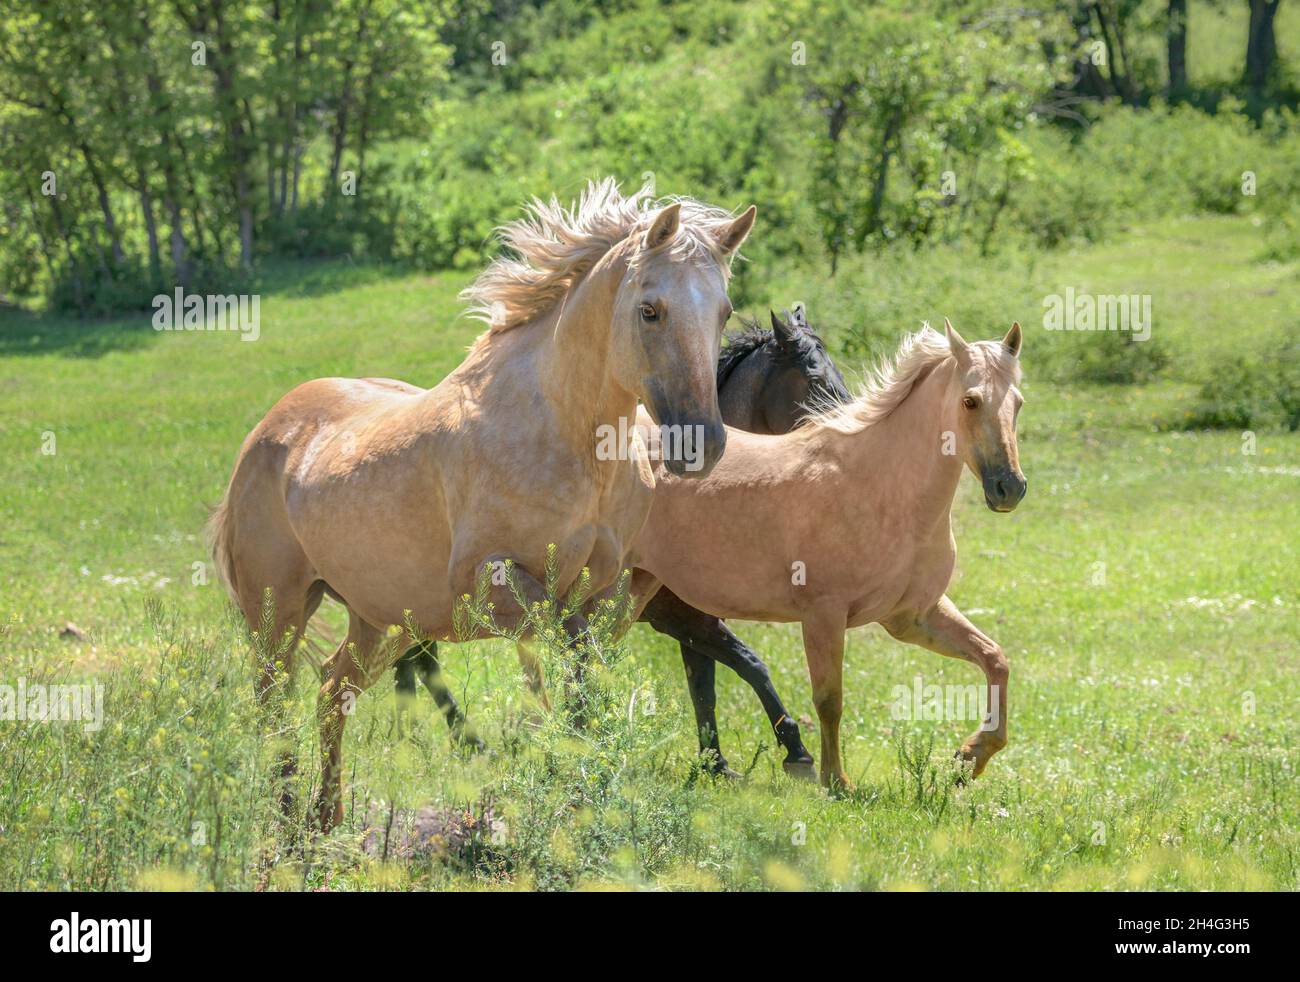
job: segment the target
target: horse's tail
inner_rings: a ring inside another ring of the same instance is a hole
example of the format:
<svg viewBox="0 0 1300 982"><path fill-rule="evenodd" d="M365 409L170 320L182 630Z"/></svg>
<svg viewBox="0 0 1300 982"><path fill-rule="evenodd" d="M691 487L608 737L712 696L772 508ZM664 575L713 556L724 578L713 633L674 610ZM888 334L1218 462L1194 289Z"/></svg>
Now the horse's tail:
<svg viewBox="0 0 1300 982"><path fill-rule="evenodd" d="M228 487L220 502L212 508L206 527L206 536L216 572L232 601L238 606L239 602L235 572L231 552L232 526L229 506L230 488Z"/></svg>

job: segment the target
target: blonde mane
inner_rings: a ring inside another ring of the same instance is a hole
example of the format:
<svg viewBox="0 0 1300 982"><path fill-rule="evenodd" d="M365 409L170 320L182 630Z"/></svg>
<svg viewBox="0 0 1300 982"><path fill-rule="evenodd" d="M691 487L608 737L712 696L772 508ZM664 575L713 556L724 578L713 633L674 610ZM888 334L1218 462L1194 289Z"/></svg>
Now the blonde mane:
<svg viewBox="0 0 1300 982"><path fill-rule="evenodd" d="M816 408L807 418L812 424L828 427L842 433L856 433L888 417L909 395L918 381L950 357L952 353L946 337L934 330L926 322L919 331L905 336L894 356L883 358L870 372L858 395L848 403ZM981 350L987 357L985 363L1015 384L1020 378L1019 360L1007 353L999 342L980 341L971 343L970 347Z"/></svg>
<svg viewBox="0 0 1300 982"><path fill-rule="evenodd" d="M490 325L485 338L521 325L552 309L610 249L633 234L643 231L662 207L675 202L682 204L678 234L651 252L683 259L701 253L713 259L728 279L731 267L717 240L717 231L735 217L727 211L686 197L654 200L650 184L625 197L612 176L597 182L588 182L577 203L566 208L554 195L547 203L534 197L525 207L528 214L497 229L499 240L514 254L497 257L460 295L469 304L468 313Z"/></svg>

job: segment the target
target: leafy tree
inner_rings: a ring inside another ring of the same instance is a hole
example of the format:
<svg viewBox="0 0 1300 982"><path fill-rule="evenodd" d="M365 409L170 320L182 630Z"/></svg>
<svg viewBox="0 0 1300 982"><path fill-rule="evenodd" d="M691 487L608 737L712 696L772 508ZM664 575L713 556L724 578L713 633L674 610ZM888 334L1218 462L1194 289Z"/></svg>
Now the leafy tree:
<svg viewBox="0 0 1300 982"><path fill-rule="evenodd" d="M918 243L938 234L950 238L970 233L988 248L1013 187L1025 177L1025 150L1015 133L1026 125L1040 94L1051 89L1059 65L1042 41L1053 29L1050 15L1013 18L980 18L969 29L957 30L934 14L908 5L865 7L843 0L837 3L786 2L772 7L770 33L785 40L772 48L793 51L789 65L772 65L824 121L815 141L815 189L824 240L834 262L843 251L902 237Z"/></svg>

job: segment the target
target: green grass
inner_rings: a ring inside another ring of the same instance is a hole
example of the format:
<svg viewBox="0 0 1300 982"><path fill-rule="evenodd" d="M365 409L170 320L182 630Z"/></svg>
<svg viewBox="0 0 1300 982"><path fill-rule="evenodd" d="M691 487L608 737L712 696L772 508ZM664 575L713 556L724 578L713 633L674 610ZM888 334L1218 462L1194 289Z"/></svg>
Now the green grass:
<svg viewBox="0 0 1300 982"><path fill-rule="evenodd" d="M454 752L428 697L422 695L408 743L396 738L391 677L364 695L347 729L348 824L296 851L279 833L265 771L275 747L254 712L249 651L210 572L195 583L206 503L219 498L240 440L284 390L321 374L393 376L430 386L457 363L478 329L455 313L463 274L420 276L333 265L276 268L264 276L261 339L153 333L145 317L93 324L0 314L0 618L0 683L61 679L103 683L107 724L93 736L74 724L0 724L0 888L328 889L647 886L664 888L1183 889L1299 888L1296 693L1300 682L1300 436L1260 431L1256 456L1243 455L1240 432L1165 432L1225 353L1266 361L1269 338L1297 327L1297 263L1263 263L1261 230L1244 217L1174 221L1075 252L982 260L889 255L847 264L833 283L799 269L745 272L750 312L801 297L836 347L862 351L948 313L969 338L1000 335L1014 316L1027 326L1021 454L1030 495L1012 516L988 513L972 480L962 482L954 511L960 562L950 593L1011 657L1010 745L970 787L951 789L942 766L971 724L891 720L894 686L977 682L974 668L894 643L875 627L851 633L846 658L845 759L858 790L841 800L786 780L755 698L733 675L718 675L723 748L746 782L712 782L696 769L691 717L675 645L640 625L601 678L610 711L578 738L554 720L532 725L511 647L503 641L443 648L447 675L492 752L470 758ZM1158 381L1141 387L1088 387L1067 382L1072 344L1112 344L1116 336L1067 337L1041 330L1042 297L1066 286L1153 294L1156 339L1171 357ZM737 630L763 654L794 713L815 720L797 627L743 623ZM311 792L316 745L310 668L299 672L289 730L304 763L300 792ZM446 832L433 858L406 849L401 831L420 808ZM341 612L327 602L321 630L337 637ZM89 638L58 636L69 620Z"/></svg>

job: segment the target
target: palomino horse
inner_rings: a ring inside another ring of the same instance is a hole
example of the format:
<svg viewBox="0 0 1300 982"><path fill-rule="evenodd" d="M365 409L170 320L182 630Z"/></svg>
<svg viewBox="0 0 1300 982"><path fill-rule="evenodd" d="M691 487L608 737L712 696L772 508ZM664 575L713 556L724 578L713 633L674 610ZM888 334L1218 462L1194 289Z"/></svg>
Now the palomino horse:
<svg viewBox="0 0 1300 982"><path fill-rule="evenodd" d="M718 399L725 424L751 432L773 434L788 432L806 419L810 407L848 402L852 397L820 338L809 325L800 306L783 318L770 311L770 330L750 321L743 332L728 338L717 365ZM802 742L798 724L788 713L761 658L715 617L688 605L663 588L646 605L639 619L679 642L695 715L701 751L711 772L734 775L720 750L716 719L715 663L730 667L756 692L786 753L785 770L801 776L815 777L812 760ZM415 694L417 676L431 694L457 741L482 746L440 674L436 641L423 641L411 648L396 664L399 721Z"/></svg>
<svg viewBox="0 0 1300 982"><path fill-rule="evenodd" d="M265 595L274 600L266 628L288 642L263 664L258 694L264 696L291 665L295 643L326 591L349 608L348 636L327 662L318 701L323 758L318 821L327 830L342 819L341 740L347 708L394 659L384 633L393 625L413 624L422 636L453 640L457 598L473 591L483 566L510 561L526 602L544 601L548 544L556 545L556 588L568 592L585 566L594 591L613 584L651 505L654 473L638 440L616 456L597 452L600 434L628 424L642 400L658 423L699 435L692 460L683 455L665 462L669 472L703 478L722 455L726 438L712 378L723 325L732 310L727 296L730 260L753 226L754 207L738 217L686 198L651 212L646 189L627 198L608 180L589 186L575 209L534 201L529 217L504 227L504 239L518 257L496 259L466 293L489 327L456 370L429 391L388 379L320 379L300 385L279 402L243 442L227 492L209 524L216 566L251 629L262 623ZM508 582L490 589L498 624L508 630L525 619ZM579 615L566 628L575 633L584 628Z"/></svg>
<svg viewBox="0 0 1300 982"><path fill-rule="evenodd" d="M757 434L785 434L803 423L813 407L843 404L852 399L844 380L817 334L810 327L799 305L783 320L772 313L770 333L752 326L730 341L718 363L719 402L726 425ZM734 670L755 692L786 755L782 765L788 774L814 779L813 759L803 745L797 721L788 713L773 684L768 669L759 656L727 627L723 620L688 604L663 587L646 604L639 618L679 642L705 765L712 772L736 777L721 752L716 717L715 664L720 663Z"/></svg>
<svg viewBox="0 0 1300 982"><path fill-rule="evenodd" d="M821 778L827 786L848 786L839 748L844 637L847 628L879 622L896 638L978 664L989 683L990 702L983 725L963 742L959 753L980 775L991 756L1006 745L1008 662L1001 648L966 619L945 595L956 559L949 512L964 465L982 480L987 505L998 513L1014 510L1027 489L1018 462L1015 422L1023 400L1018 388L1021 328L1015 323L1001 342L965 343L946 321L947 340L927 328L905 339L894 361L885 363L863 395L845 405L829 408L786 436L765 437L730 431L727 455L705 481L685 482L668 476L657 485L651 515L636 542L633 593L644 599L659 581L688 603L718 617L801 623L814 700L821 727Z"/></svg>

